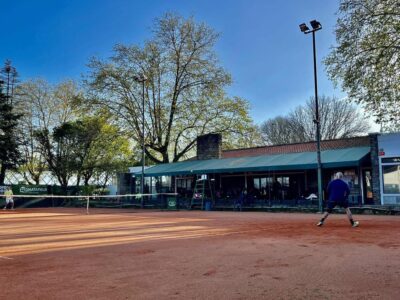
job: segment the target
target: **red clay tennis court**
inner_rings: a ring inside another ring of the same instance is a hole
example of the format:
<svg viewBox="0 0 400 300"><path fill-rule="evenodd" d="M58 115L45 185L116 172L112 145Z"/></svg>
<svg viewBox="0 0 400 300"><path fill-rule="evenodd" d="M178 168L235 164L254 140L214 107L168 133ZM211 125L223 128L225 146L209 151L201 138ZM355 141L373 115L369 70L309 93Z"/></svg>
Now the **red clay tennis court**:
<svg viewBox="0 0 400 300"><path fill-rule="evenodd" d="M351 228L345 215L331 215L322 229L314 225L321 215L292 213L179 211L173 212L130 210L91 210L91 215L86 215L82 209L30 209L0 212L0 277L2 284L0 299L397 299L400 292L400 218L396 216L355 215L360 222L360 228Z"/></svg>

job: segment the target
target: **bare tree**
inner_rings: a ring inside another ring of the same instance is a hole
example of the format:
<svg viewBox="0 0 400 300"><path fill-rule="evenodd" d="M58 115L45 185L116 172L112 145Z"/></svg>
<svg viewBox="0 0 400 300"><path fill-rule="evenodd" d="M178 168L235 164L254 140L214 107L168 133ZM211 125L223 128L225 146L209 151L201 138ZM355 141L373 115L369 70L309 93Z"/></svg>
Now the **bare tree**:
<svg viewBox="0 0 400 300"><path fill-rule="evenodd" d="M312 98L303 105L296 108L286 116L280 116L266 121L261 125L261 129L264 139L267 144L281 144L305 142L316 140L315 111L315 100ZM370 127L368 122L356 106L345 100L341 100L334 98L322 96L319 100L319 105L321 136L323 140L352 137L367 133Z"/></svg>
<svg viewBox="0 0 400 300"><path fill-rule="evenodd" d="M260 129L264 140L266 144L271 145L282 144L286 144L300 142L304 140L304 138L301 134L303 131L297 133L293 126L288 117L282 116L278 116L268 120L261 124L261 128Z"/></svg>

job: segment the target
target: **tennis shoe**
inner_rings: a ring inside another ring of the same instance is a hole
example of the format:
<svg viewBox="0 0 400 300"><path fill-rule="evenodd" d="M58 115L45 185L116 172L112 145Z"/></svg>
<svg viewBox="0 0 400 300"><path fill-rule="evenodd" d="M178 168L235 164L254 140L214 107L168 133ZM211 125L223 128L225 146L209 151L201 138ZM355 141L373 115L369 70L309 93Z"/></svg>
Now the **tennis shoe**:
<svg viewBox="0 0 400 300"><path fill-rule="evenodd" d="M323 221L322 223L321 221L316 224L316 225L320 227L323 225Z"/></svg>
<svg viewBox="0 0 400 300"><path fill-rule="evenodd" d="M354 221L354 224L353 222L352 227L358 227L359 226L359 222L358 221Z"/></svg>

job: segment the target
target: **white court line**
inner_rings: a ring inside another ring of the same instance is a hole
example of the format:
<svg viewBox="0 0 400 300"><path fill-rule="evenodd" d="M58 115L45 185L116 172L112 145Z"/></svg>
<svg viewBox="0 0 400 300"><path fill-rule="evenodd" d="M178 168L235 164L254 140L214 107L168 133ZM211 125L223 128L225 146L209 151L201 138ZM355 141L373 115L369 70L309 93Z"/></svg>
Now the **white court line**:
<svg viewBox="0 0 400 300"><path fill-rule="evenodd" d="M13 260L14 258L7 257L3 256L0 256L0 259L4 259Z"/></svg>

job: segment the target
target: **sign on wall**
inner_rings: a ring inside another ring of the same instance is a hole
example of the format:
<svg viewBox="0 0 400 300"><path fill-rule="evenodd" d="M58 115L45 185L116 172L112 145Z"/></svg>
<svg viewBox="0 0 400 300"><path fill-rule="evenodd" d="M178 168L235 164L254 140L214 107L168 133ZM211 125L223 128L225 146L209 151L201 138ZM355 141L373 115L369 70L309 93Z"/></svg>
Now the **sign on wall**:
<svg viewBox="0 0 400 300"><path fill-rule="evenodd" d="M43 195L48 194L48 188L47 186L33 185L19 185L13 187L14 194L29 195Z"/></svg>

